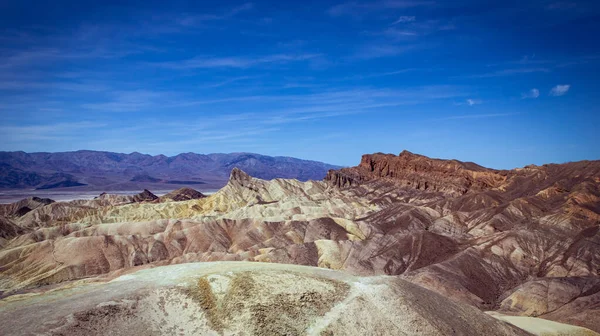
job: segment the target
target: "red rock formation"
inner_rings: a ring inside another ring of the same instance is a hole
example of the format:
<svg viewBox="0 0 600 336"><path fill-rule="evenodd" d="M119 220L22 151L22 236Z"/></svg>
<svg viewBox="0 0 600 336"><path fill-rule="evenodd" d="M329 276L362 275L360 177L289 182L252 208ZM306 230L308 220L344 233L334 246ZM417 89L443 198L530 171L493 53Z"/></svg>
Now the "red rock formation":
<svg viewBox="0 0 600 336"><path fill-rule="evenodd" d="M359 166L352 168L347 168L336 171L329 171L326 180L335 185L345 187L380 178L388 178L403 187L425 191L442 192L446 194L461 195L471 191L481 191L499 187L506 179L507 172L488 169L472 163L466 163L454 160L446 160L434 159L404 151L397 156L390 154L377 153L363 156Z"/></svg>

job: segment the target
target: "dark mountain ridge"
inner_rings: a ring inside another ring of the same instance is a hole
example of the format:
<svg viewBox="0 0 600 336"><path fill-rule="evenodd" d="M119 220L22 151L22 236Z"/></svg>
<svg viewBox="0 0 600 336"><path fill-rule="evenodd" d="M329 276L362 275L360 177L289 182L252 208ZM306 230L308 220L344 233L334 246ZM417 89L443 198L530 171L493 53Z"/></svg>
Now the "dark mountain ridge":
<svg viewBox="0 0 600 336"><path fill-rule="evenodd" d="M150 187L156 189L164 185L203 185L207 188L220 188L226 183L230 172L233 168L240 168L262 179L285 178L294 178L302 181L322 179L328 170L341 167L315 161L304 160L288 157L274 157L252 153L207 154L185 153L173 156L143 154L136 152L129 154L99 151L81 150L80 151L51 153L45 152L32 153L18 152L0 152L0 188L8 189L77 187L92 190L112 190Z"/></svg>

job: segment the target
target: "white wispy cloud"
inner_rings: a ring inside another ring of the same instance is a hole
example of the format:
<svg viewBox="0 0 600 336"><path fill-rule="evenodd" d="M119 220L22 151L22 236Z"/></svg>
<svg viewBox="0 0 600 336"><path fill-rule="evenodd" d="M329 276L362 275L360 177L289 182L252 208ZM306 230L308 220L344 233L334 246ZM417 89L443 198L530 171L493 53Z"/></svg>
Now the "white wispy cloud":
<svg viewBox="0 0 600 336"><path fill-rule="evenodd" d="M394 106L419 104L433 101L467 96L468 92L463 87L455 86L434 85L405 89L370 89L364 88L345 90L327 91L319 93L304 93L277 95L240 95L203 99L197 99L193 96L175 92L139 90L114 92L109 99L81 105L82 108L108 112L125 112L148 111L167 108L204 108L211 110L208 106L215 105L227 106L227 104L242 102L272 104L285 107L285 113L322 113L350 111L373 109ZM259 112L263 115L273 114L278 115L283 114L282 109L272 110L264 108Z"/></svg>
<svg viewBox="0 0 600 336"><path fill-rule="evenodd" d="M380 77L390 76L408 73L423 70L425 69L415 68L405 68L407 69L402 69L393 71L383 72L374 73L350 76L341 78L340 80L346 81L344 80L364 79Z"/></svg>
<svg viewBox="0 0 600 336"><path fill-rule="evenodd" d="M314 88L323 86L321 84L313 83L308 83L292 82L288 82L283 85L283 88L287 89L302 88Z"/></svg>
<svg viewBox="0 0 600 336"><path fill-rule="evenodd" d="M212 99L180 101L166 105L170 107L199 106L237 102L277 102L285 104L287 112L301 113L331 111L338 111L346 109L362 108L366 106L372 108L379 107L418 104L443 99L468 96L467 90L461 86L433 85L404 89L370 89L362 88L343 90L327 91L320 93L274 95L235 96Z"/></svg>
<svg viewBox="0 0 600 336"><path fill-rule="evenodd" d="M566 94L570 89L571 86L569 85L558 85L554 87L553 87L550 92L550 96L562 96Z"/></svg>
<svg viewBox="0 0 600 336"><path fill-rule="evenodd" d="M549 68L535 67L537 68L512 68L499 70L480 74L468 75L462 77L467 78L487 78L500 77L516 75L520 74L541 73L547 73L551 71Z"/></svg>
<svg viewBox="0 0 600 336"><path fill-rule="evenodd" d="M522 99L535 99L539 97L540 96L540 92L538 89L534 88L527 92L522 94Z"/></svg>
<svg viewBox="0 0 600 336"><path fill-rule="evenodd" d="M3 141L15 143L23 142L38 141L67 140L75 138L83 135L82 132L88 132L95 129L101 129L107 126L105 123L92 122L88 121L80 121L78 122L64 122L45 124L17 125L6 125L0 126L0 134L2 134Z"/></svg>
<svg viewBox="0 0 600 336"><path fill-rule="evenodd" d="M244 96L238 95L224 96L202 100L192 100L197 94L185 94L181 92L134 90L113 92L104 100L86 104L83 107L104 118L105 123L87 122L58 123L43 125L20 125L20 120L11 120L0 127L0 138L11 139L6 148L39 150L39 141L44 140L55 150L69 150L73 147L109 150L119 148L124 149L166 152L189 145L219 146L224 142L239 144L257 143L257 137L265 137L264 143L268 143L268 138L277 132L285 132L298 123L314 123L322 120L366 113L400 112L409 106L466 97L468 93L464 87L438 85L402 89L362 88L342 90L321 90L311 93ZM153 112L148 119L141 119L134 125L123 126L119 117L104 112L147 112ZM173 120L170 114L161 114L160 111L185 111L194 111L184 120ZM244 102L244 113L230 112L239 109L239 102ZM156 141L157 133L164 142ZM215 110L223 112L215 115Z"/></svg>
<svg viewBox="0 0 600 336"><path fill-rule="evenodd" d="M379 11L389 9L402 9L425 6L437 4L433 1L403 0L385 0L383 1L376 1L364 2L354 1L342 3L334 6L328 9L327 14L334 16L342 16L346 15L351 16L361 16L366 12Z"/></svg>
<svg viewBox="0 0 600 336"><path fill-rule="evenodd" d="M444 120L465 119L475 119L490 118L503 117L517 115L517 113L499 113L495 114L484 114L462 115L458 115L439 118L435 119L436 120Z"/></svg>
<svg viewBox="0 0 600 336"><path fill-rule="evenodd" d="M472 106L479 105L483 103L483 101L479 99L467 98L469 99L466 99L462 102L455 102L454 105L459 106Z"/></svg>
<svg viewBox="0 0 600 336"><path fill-rule="evenodd" d="M86 92L99 92L108 90L109 87L105 84L101 83L81 82L69 82L61 81L45 82L38 80L0 80L0 91L12 91L35 90L45 90L54 92L63 91Z"/></svg>
<svg viewBox="0 0 600 336"><path fill-rule="evenodd" d="M429 20L417 21L415 17L409 16L402 16L402 17L383 30L369 33L375 36L382 36L398 40L405 40L409 38L421 37L435 34L451 30L457 29L456 25L452 22L439 20Z"/></svg>
<svg viewBox="0 0 600 336"><path fill-rule="evenodd" d="M364 60L396 56L404 53L410 50L415 48L415 46L409 45L403 45L403 46L386 43L381 43L379 44L368 44L360 47L350 58L353 60Z"/></svg>
<svg viewBox="0 0 600 336"><path fill-rule="evenodd" d="M585 64L598 61L600 56L593 54L581 56L551 59L543 58L539 58L534 54L530 55L526 55L519 59L500 63L489 64L488 67L499 67L519 65L520 66L527 66L533 69L544 69L549 71L560 68Z"/></svg>
<svg viewBox="0 0 600 336"><path fill-rule="evenodd" d="M545 7L547 10L562 10L573 9L577 7L577 5L575 2L567 1L556 1L558 2L553 2L549 4Z"/></svg>
<svg viewBox="0 0 600 336"><path fill-rule="evenodd" d="M240 77L235 77L226 79L215 83L203 85L200 87L205 88L213 88L225 86L236 82L243 81L255 78L257 78L257 76L238 76Z"/></svg>
<svg viewBox="0 0 600 336"><path fill-rule="evenodd" d="M541 64L549 64L554 63L554 61L546 59L540 59L534 54L530 55L524 55L521 59L517 61L512 61L508 63L513 64L528 65Z"/></svg>
<svg viewBox="0 0 600 336"><path fill-rule="evenodd" d="M130 90L126 91L120 91L112 92L112 97L107 101L82 104L81 107L85 109L95 110L109 112L133 112L160 106L164 104L168 101L176 99L176 95L170 92L146 90Z"/></svg>
<svg viewBox="0 0 600 336"><path fill-rule="evenodd" d="M287 107L279 110L269 111L262 121L268 124L284 124L311 121L320 119L372 112L421 104L439 100L449 99L465 95L464 88L449 86L423 86L404 90L392 89L363 89L334 91L315 94L301 95L291 95L283 97Z"/></svg>
<svg viewBox="0 0 600 336"><path fill-rule="evenodd" d="M414 22L416 19L416 17L414 16L400 16L397 20L392 23L392 25L394 25L402 23Z"/></svg>
<svg viewBox="0 0 600 336"><path fill-rule="evenodd" d="M254 8L254 3L245 3L241 5L230 9L218 14L187 15L177 19L177 23L183 26L189 27L193 26L209 21L218 21L232 18L240 13L248 11Z"/></svg>
<svg viewBox="0 0 600 336"><path fill-rule="evenodd" d="M199 69L204 68L208 69L213 68L248 68L261 65L293 62L310 60L322 56L318 54L300 53L298 54L277 54L254 57L240 57L236 56L228 57L214 57L200 56L190 59L185 60L156 63L148 63L146 64L173 69L183 70L190 69Z"/></svg>
<svg viewBox="0 0 600 336"><path fill-rule="evenodd" d="M404 38L417 36L421 34L415 30L389 28L391 29L387 29L381 34L395 39L402 39Z"/></svg>
<svg viewBox="0 0 600 336"><path fill-rule="evenodd" d="M482 101L477 99L467 99L466 101L467 105L472 106L482 104Z"/></svg>
<svg viewBox="0 0 600 336"><path fill-rule="evenodd" d="M406 73L408 72L412 72L420 70L421 69L415 68L405 68L407 69L403 69L392 71L380 73L372 74L364 76L365 77L375 77L388 76Z"/></svg>
<svg viewBox="0 0 600 336"><path fill-rule="evenodd" d="M101 46L97 41L88 43L82 43L82 45L75 47L64 48L32 46L27 49L6 50L0 53L2 60L0 63L0 69L16 69L25 67L36 66L53 65L57 62L71 62L92 59L101 59L108 60L121 58L135 54L140 54L148 50L139 45L113 45L109 47Z"/></svg>

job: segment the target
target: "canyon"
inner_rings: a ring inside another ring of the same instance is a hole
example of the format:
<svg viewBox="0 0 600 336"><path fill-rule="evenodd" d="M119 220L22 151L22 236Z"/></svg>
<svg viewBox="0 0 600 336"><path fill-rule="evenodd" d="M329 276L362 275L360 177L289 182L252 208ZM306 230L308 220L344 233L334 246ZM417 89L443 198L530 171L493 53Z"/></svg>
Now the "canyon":
<svg viewBox="0 0 600 336"><path fill-rule="evenodd" d="M436 159L404 151L397 155L379 153L364 155L358 167L329 169L322 181L278 178L265 181L234 166L224 187L209 196L187 187L157 198L150 190L130 196L105 193L94 199L59 202L43 198L30 198L0 207L0 322L13 325L8 334L101 334L138 330L138 334L156 334L180 330L182 334L381 334L470 335L486 333L495 335L562 334L596 335L600 329L600 161L585 161L499 170L485 168L474 163ZM47 322L33 325L24 322L34 316ZM162 319L167 327L150 321Z"/></svg>

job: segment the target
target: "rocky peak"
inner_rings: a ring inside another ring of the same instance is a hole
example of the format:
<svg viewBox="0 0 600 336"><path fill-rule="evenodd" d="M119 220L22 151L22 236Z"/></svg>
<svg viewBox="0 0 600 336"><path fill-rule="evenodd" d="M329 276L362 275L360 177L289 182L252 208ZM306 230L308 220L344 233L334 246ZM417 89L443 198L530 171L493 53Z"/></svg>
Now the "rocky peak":
<svg viewBox="0 0 600 336"><path fill-rule="evenodd" d="M426 158L428 157L419 154L413 153L407 150L403 150L398 156L398 157L411 158L416 158L420 157L422 158Z"/></svg>
<svg viewBox="0 0 600 336"><path fill-rule="evenodd" d="M195 199L205 198L206 196L200 192L188 187L184 187L173 191L167 194L162 196L159 198L161 202L166 201L183 201Z"/></svg>
<svg viewBox="0 0 600 336"><path fill-rule="evenodd" d="M32 197L31 196L31 200L35 202L37 202L44 205L47 205L55 202L54 200L47 198L34 197L36 196Z"/></svg>
<svg viewBox="0 0 600 336"><path fill-rule="evenodd" d="M11 217L15 216L20 217L33 210L55 202L54 200L47 198L32 197L24 199L17 202L12 203L8 204L0 204L0 216Z"/></svg>
<svg viewBox="0 0 600 336"><path fill-rule="evenodd" d="M137 202L152 201L158 199L158 197L148 190L144 189L141 193L133 195L125 195L109 194L105 192L102 193L94 199L101 200L110 202L123 203Z"/></svg>
<svg viewBox="0 0 600 336"><path fill-rule="evenodd" d="M346 169L334 170L329 170L324 180L326 182L329 184L339 188L343 188L355 186L359 184L364 180L365 176L361 175L356 168L344 168Z"/></svg>
<svg viewBox="0 0 600 336"><path fill-rule="evenodd" d="M10 219L0 216L0 238L7 239L10 239L19 235L25 232L25 230L12 222ZM2 240L0 239L0 247L2 247Z"/></svg>
<svg viewBox="0 0 600 336"><path fill-rule="evenodd" d="M143 201L153 201L159 198L157 196L148 190L144 188L143 192L140 193L134 196L134 201L138 202Z"/></svg>
<svg viewBox="0 0 600 336"><path fill-rule="evenodd" d="M232 169L229 180L228 184L238 184L242 186L247 185L252 179L252 177L237 167Z"/></svg>

